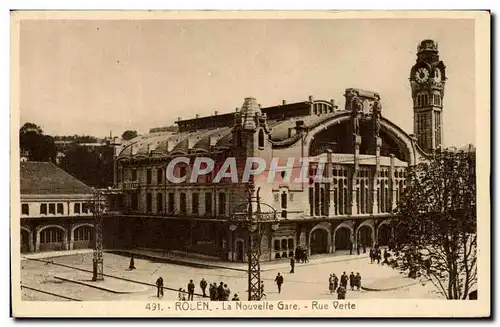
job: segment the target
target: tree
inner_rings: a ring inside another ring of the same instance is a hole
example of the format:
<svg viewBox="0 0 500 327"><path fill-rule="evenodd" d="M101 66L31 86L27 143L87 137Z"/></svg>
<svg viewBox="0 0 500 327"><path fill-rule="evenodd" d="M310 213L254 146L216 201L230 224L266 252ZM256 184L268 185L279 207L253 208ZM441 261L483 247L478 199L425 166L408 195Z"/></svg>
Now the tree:
<svg viewBox="0 0 500 327"><path fill-rule="evenodd" d="M47 135L43 135L43 130L35 124L31 123L25 123L21 128L19 132L20 142L20 151L29 153L29 161L51 161L55 160L56 155L57 151L52 137Z"/></svg>
<svg viewBox="0 0 500 327"><path fill-rule="evenodd" d="M409 169L406 188L402 195L397 211L403 217L395 229L395 258L392 262L393 266L413 278L424 277L435 285L437 291L449 299L466 299L477 283L476 246L477 237L476 230L476 190L475 153L470 151L459 151L443 150L434 154L430 161L422 163Z"/></svg>
<svg viewBox="0 0 500 327"><path fill-rule="evenodd" d="M73 143L65 153L66 156L61 160L61 168L74 176L89 186L100 187L105 187L113 185L113 147L104 146L96 148L91 148Z"/></svg>
<svg viewBox="0 0 500 327"><path fill-rule="evenodd" d="M122 139L128 141L126 140L130 140L138 136L138 135L137 131L127 130L122 135Z"/></svg>

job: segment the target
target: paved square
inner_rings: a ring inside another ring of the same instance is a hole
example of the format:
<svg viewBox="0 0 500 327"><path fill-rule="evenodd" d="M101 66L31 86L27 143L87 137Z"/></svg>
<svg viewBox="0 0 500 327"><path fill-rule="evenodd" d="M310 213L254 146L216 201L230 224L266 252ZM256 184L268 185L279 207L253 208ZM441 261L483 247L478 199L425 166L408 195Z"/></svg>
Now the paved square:
<svg viewBox="0 0 500 327"><path fill-rule="evenodd" d="M81 300L157 300L155 287L142 284L147 283L153 285L159 276L163 277L165 286L174 290L165 290L164 300L177 300L177 292L173 291L182 288L187 289L187 283L192 279L196 286L195 293L202 293L199 284L202 277L209 283L222 281L228 285L231 290L231 298L235 291L243 301L247 299L247 272L224 269L197 268L165 263L152 259L135 259L136 270L128 270L129 257L115 254L104 253L104 270L105 274L132 280L138 283L107 277L101 282L91 282L91 273L56 265L61 264L80 269L92 270L92 253L86 253L58 257L44 260L50 260L55 264L48 264L38 261L22 260L22 285ZM367 258L353 260L305 265L297 264L294 275L289 273L289 268L263 271L261 275L264 281L267 300L307 300L336 298L336 295L329 295L328 279L331 272L339 276L345 271L348 275L352 272L361 274L363 285L370 288L391 289L384 291L348 291L346 299L367 298L439 298L430 283L422 284L405 278L389 267L371 263ZM57 300L54 296L23 288L23 300ZM274 279L278 271L285 277L281 294L278 294ZM87 284L82 284L60 279L60 277L67 279L84 280L87 275ZM100 289L89 286L96 285Z"/></svg>

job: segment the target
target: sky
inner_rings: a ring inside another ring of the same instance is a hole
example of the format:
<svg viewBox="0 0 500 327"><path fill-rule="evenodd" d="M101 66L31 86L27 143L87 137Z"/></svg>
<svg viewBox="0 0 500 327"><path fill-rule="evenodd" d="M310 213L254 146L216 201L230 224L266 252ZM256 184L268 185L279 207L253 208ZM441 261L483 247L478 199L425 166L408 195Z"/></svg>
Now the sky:
<svg viewBox="0 0 500 327"><path fill-rule="evenodd" d="M474 21L463 19L304 19L282 20L27 20L20 24L20 123L31 122L37 124L49 135L66 135L81 134L97 136L119 135L129 128L146 134L150 128L172 125L178 117L185 119L232 111L241 106L245 97L254 96L263 107L307 100L309 95L326 100L335 99L340 107L344 106L343 94L346 88L355 87L375 91L381 95L382 116L401 126L408 133L413 133L413 114L409 76L416 59L417 44L425 38L438 41L440 58L446 64L448 80L445 87L443 121L445 146L460 146L475 142L475 102Z"/></svg>

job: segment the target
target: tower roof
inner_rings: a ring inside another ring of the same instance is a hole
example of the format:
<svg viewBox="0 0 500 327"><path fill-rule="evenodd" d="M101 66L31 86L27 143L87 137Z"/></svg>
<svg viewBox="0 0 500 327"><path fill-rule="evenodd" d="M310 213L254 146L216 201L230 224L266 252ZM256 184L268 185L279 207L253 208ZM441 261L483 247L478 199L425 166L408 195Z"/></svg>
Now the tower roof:
<svg viewBox="0 0 500 327"><path fill-rule="evenodd" d="M419 54L420 53L430 51L437 52L438 50L438 45L435 41L430 39L426 39L426 40L421 41L417 48Z"/></svg>
<svg viewBox="0 0 500 327"><path fill-rule="evenodd" d="M245 98L245 99L241 109L241 113L242 115L251 116L255 116L256 113L260 113L261 111L257 102L255 98L251 97L250 97Z"/></svg>

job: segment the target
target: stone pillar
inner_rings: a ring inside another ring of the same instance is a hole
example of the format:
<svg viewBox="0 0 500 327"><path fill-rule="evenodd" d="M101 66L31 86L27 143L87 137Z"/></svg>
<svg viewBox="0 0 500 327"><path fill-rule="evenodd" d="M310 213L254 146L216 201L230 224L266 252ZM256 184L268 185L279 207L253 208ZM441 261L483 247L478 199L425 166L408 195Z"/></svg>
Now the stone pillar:
<svg viewBox="0 0 500 327"><path fill-rule="evenodd" d="M332 151L329 149L327 149L327 156L326 173L327 181L325 185L325 202L326 206L325 211L325 216L332 216L330 215L331 209L331 207L333 203L332 198L332 194L331 196L333 186L332 173L333 166L332 161Z"/></svg>
<svg viewBox="0 0 500 327"><path fill-rule="evenodd" d="M378 209L379 205L378 200L378 192L380 192L378 183L378 179L380 171L380 156L381 138L377 137L376 140L376 161L375 170L372 182L373 187L372 188L372 213L374 214L378 213Z"/></svg>
<svg viewBox="0 0 500 327"><path fill-rule="evenodd" d="M230 261L234 261L233 248L234 243L233 236L234 232L229 229L227 229L227 253L228 255L227 260Z"/></svg>
<svg viewBox="0 0 500 327"><path fill-rule="evenodd" d="M395 169L394 165L395 161L395 156L391 153L390 158L389 176L390 184L390 188L389 192L390 200L390 206L391 210L395 209L397 205L396 200L396 190L397 186L394 171L395 173Z"/></svg>
<svg viewBox="0 0 500 327"><path fill-rule="evenodd" d="M380 225L380 221L378 219L374 219L374 241L373 239L374 244L378 244L378 230Z"/></svg>
<svg viewBox="0 0 500 327"><path fill-rule="evenodd" d="M356 196L356 191L358 188L357 182L357 178L359 167L359 151L361 143L361 136L358 135L354 135L355 150L354 151L354 169L351 181L351 215L357 214L357 205L358 207Z"/></svg>
<svg viewBox="0 0 500 327"><path fill-rule="evenodd" d="M66 248L70 250L73 250L74 248L74 236L73 225L69 225L67 229L68 231L67 235L68 234L69 234L67 238L69 243L67 247Z"/></svg>
<svg viewBox="0 0 500 327"><path fill-rule="evenodd" d="M33 252L39 252L40 250L40 226L37 226L35 229L34 233L35 239L35 251Z"/></svg>
<svg viewBox="0 0 500 327"><path fill-rule="evenodd" d="M196 224L192 221L189 222L190 226L189 231L188 246L189 250L192 246L193 244L193 237L192 232L194 228L194 224Z"/></svg>

